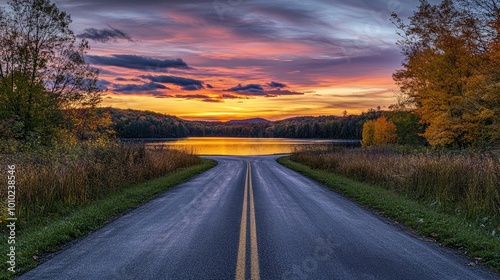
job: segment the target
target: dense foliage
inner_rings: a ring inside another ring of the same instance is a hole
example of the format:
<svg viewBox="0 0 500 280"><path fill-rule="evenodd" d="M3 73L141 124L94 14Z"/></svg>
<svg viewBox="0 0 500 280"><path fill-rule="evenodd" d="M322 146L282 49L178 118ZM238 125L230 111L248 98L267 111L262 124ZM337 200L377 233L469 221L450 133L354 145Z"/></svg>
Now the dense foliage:
<svg viewBox="0 0 500 280"><path fill-rule="evenodd" d="M403 68L394 74L394 79L401 87L401 91L409 96L416 107L415 111L421 119L421 123L425 126L424 136L431 145L451 147L471 147L498 146L500 138L500 7L497 0L443 0L440 4L434 5L425 0L421 0L418 9L406 23L394 13L394 22L399 30L401 37L399 44L405 57Z"/></svg>
<svg viewBox="0 0 500 280"><path fill-rule="evenodd" d="M89 44L85 41L77 42L74 34L69 28L71 17L48 0L10 0L6 8L0 8L0 139L34 141L49 144L57 139L86 139L91 137L93 129L102 120L88 117L97 115L92 113L101 100L102 89L98 85L98 72L85 63L84 56Z"/></svg>
<svg viewBox="0 0 500 280"><path fill-rule="evenodd" d="M396 143L397 141L397 130L395 124L391 120L387 120L386 116L382 116L378 118L379 119L366 121L363 126L362 137L362 145L367 146L382 145Z"/></svg>

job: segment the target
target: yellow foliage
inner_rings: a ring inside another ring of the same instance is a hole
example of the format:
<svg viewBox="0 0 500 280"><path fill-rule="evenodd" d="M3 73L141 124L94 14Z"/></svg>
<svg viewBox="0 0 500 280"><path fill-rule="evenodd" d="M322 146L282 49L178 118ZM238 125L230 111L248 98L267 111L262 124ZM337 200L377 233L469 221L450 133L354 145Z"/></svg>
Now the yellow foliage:
<svg viewBox="0 0 500 280"><path fill-rule="evenodd" d="M73 135L76 139L81 140L86 140L106 138L113 134L111 127L112 123L111 116L108 112L103 112L102 114L98 114L94 108L82 108L80 109L74 109L66 110L64 116L67 122L70 124L68 132Z"/></svg>
<svg viewBox="0 0 500 280"><path fill-rule="evenodd" d="M387 120L385 116L381 116L375 121L374 126L374 144L377 145L396 143L397 139L397 132L396 127L392 121L388 120Z"/></svg>
<svg viewBox="0 0 500 280"><path fill-rule="evenodd" d="M469 13L454 6L452 1L444 1L436 6L423 1L408 25L396 17L396 24L406 35L399 43L406 57L403 63L404 69L396 71L394 78L403 93L407 94L416 104L416 113L420 116L422 124L426 125L426 131L422 134L432 146L453 146L457 147L498 145L500 140L500 35L500 19L497 14L492 21L482 16L476 21L471 21ZM491 35L485 36L486 30ZM483 38L475 38L480 34Z"/></svg>
<svg viewBox="0 0 500 280"><path fill-rule="evenodd" d="M396 127L392 121L387 120L385 116L382 116L377 119L365 122L363 126L362 137L362 145L365 146L383 145L387 144L396 143L397 139L397 131Z"/></svg>
<svg viewBox="0 0 500 280"><path fill-rule="evenodd" d="M374 143L374 132L375 128L374 121L372 120L368 121L366 121L363 126L362 135L362 146L372 146Z"/></svg>

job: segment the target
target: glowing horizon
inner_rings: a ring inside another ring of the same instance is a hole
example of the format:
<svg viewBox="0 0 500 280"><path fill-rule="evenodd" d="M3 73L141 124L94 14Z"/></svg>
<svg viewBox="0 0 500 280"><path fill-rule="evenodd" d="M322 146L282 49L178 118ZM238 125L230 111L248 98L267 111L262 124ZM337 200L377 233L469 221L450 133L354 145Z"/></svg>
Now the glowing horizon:
<svg viewBox="0 0 500 280"><path fill-rule="evenodd" d="M223 121L258 117L273 120L299 116L340 115L345 111L352 115L378 106L386 107L395 101L393 97L396 87L390 75L400 67L402 57L395 43L398 38L389 19L392 11L404 16L409 15L418 3L376 0L369 3L343 0L284 1L262 2L250 0L229 1L221 0L181 0L162 1L158 0L132 1L62 0L57 3L60 8L71 14L73 21L72 28L79 37L87 39L91 47L85 60L101 71L100 84L108 89L102 105L125 109L147 110L172 115L189 120L214 120Z"/></svg>

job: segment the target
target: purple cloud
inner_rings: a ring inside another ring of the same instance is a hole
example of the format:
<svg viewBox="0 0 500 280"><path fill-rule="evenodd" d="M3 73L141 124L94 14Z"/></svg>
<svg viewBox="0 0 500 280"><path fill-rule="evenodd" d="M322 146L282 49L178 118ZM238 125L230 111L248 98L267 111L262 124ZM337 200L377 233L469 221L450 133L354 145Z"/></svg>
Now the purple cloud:
<svg viewBox="0 0 500 280"><path fill-rule="evenodd" d="M116 54L111 56L86 56L90 63L99 65L112 66L140 70L152 70L166 72L166 69L171 68L190 68L183 60L179 58L175 59L158 59L149 57L133 55L120 55Z"/></svg>

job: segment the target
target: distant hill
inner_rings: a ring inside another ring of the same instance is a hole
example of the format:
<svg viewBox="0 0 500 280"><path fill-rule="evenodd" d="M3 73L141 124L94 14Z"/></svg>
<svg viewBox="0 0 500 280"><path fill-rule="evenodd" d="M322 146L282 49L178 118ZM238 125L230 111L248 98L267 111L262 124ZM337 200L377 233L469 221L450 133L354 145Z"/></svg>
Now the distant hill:
<svg viewBox="0 0 500 280"><path fill-rule="evenodd" d="M251 119L235 120L231 120L226 122L226 124L242 124L259 123L267 123L271 121L261 118L249 118Z"/></svg>
<svg viewBox="0 0 500 280"><path fill-rule="evenodd" d="M174 116L147 111L134 110L130 109L105 108L101 110L110 113L113 123L113 128L119 138L180 138L189 136L188 122L179 118Z"/></svg>
<svg viewBox="0 0 500 280"><path fill-rule="evenodd" d="M345 117L331 116L309 116L295 117L278 121L271 121L261 118L252 118L240 120L233 120L226 122L188 121L174 116L147 111L116 109L118 108L101 108L102 113L106 112L110 114L113 122L112 127L115 131L118 138L180 138L192 136L251 137L301 138L344 139L360 139L364 121L378 118L383 112L374 110L358 115L350 115Z"/></svg>

